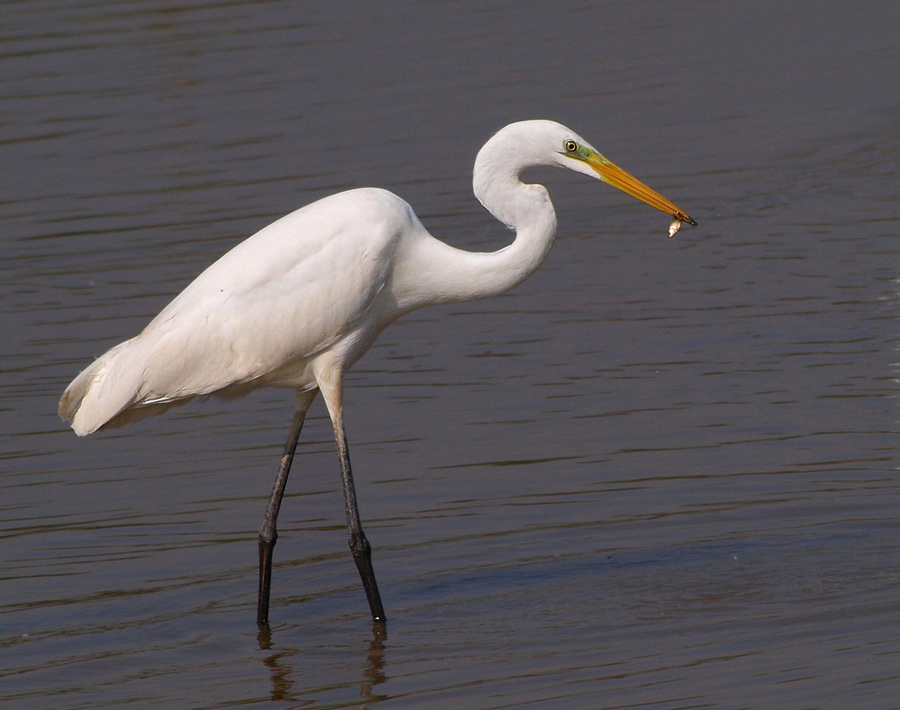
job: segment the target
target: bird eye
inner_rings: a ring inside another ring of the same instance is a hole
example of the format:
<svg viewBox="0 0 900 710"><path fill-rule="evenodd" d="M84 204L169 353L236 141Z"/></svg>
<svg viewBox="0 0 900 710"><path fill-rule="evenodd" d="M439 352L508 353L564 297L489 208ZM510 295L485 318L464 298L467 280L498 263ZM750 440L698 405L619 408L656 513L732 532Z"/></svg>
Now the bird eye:
<svg viewBox="0 0 900 710"><path fill-rule="evenodd" d="M567 152L572 153L576 152L578 148L578 144L572 140L565 140L564 147Z"/></svg>

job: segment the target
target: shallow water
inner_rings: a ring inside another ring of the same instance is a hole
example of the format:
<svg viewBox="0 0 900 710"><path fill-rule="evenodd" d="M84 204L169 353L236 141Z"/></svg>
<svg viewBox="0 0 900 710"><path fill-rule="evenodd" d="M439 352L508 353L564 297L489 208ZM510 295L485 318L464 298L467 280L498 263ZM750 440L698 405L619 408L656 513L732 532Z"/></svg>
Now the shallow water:
<svg viewBox="0 0 900 710"><path fill-rule="evenodd" d="M602 708L900 708L900 551L896 364L900 330L898 210L900 40L896 5L655 3L583 3L565 9L538 3L347 4L49 2L6 2L0 36L0 187L3 398L0 402L0 703L29 708L169 707ZM256 536L290 417L291 393L263 390L243 400L198 402L123 429L78 440L55 416L63 387L92 357L135 333L206 265L267 222L324 194L367 184L388 187L410 201L432 232L461 248L496 249L511 238L470 195L471 162L484 139L508 121L531 117L560 119L701 222L668 241L666 217L582 176L540 171L558 207L561 234L547 262L533 278L502 298L414 313L390 327L352 373L345 403L359 499L389 620L387 638L373 636L366 603L346 546L337 462L323 406L313 406L280 518L270 634L255 627Z"/></svg>

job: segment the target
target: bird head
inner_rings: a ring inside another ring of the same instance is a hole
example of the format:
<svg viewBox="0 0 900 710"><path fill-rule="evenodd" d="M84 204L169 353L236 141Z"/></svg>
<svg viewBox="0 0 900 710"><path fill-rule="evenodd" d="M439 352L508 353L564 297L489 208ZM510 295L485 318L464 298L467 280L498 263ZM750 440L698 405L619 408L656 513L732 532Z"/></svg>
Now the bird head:
<svg viewBox="0 0 900 710"><path fill-rule="evenodd" d="M557 151L559 158L555 164L599 179L667 214L678 220L696 226L696 222L688 214L666 198L612 162L575 134L568 130L567 137L562 139Z"/></svg>
<svg viewBox="0 0 900 710"><path fill-rule="evenodd" d="M697 224L684 210L612 162L572 130L557 122L546 120L529 120L511 124L502 129L487 143L479 154L476 164L503 166L517 177L525 169L536 166L549 165L570 169L603 181L682 222ZM485 182L496 177L498 171L476 169L476 175L481 174ZM476 195L481 187L476 176Z"/></svg>

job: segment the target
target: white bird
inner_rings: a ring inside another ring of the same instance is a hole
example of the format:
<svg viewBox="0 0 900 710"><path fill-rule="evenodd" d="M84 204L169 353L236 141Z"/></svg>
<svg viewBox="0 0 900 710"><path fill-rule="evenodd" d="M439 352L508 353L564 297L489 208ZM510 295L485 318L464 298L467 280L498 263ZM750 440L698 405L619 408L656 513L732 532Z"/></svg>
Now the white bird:
<svg viewBox="0 0 900 710"><path fill-rule="evenodd" d="M79 374L60 397L59 414L79 436L139 419L195 397L214 394L235 396L263 386L291 387L297 391L294 419L259 537L258 625L267 625L273 549L277 538L276 521L305 414L320 391L332 421L340 461L351 551L362 579L374 622L383 626L386 618L371 563L371 549L360 523L343 421L342 390L345 373L366 351L385 327L402 315L426 306L500 295L523 281L543 263L555 238L557 219L547 189L541 185L522 183L521 174L528 168L547 165L567 168L604 181L672 216L671 236L683 222L697 224L686 212L609 161L573 131L553 121L533 120L510 124L494 135L477 154L473 176L474 193L487 210L516 233L513 243L493 253L474 253L454 248L432 237L405 201L386 190L365 187L323 198L281 218L233 248L190 283L139 335L112 348Z"/></svg>

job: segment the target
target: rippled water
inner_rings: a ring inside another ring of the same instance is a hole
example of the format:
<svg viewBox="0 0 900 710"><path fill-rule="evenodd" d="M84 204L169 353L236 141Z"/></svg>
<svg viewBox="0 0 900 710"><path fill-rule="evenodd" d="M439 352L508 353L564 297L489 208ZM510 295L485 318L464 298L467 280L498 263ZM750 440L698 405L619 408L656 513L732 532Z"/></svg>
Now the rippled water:
<svg viewBox="0 0 900 710"><path fill-rule="evenodd" d="M0 35L0 297L2 305L0 432L0 703L19 708L181 707L676 708L900 708L900 544L896 375L900 334L898 210L900 15L895 5L656 3L437 3L433 4L81 2L5 2ZM500 125L529 116L559 119L690 212L701 224L667 241L664 216L575 174L542 173L560 214L560 237L544 267L503 298L418 312L394 324L354 370L345 401L360 502L389 619L388 638L373 637L366 603L346 546L338 470L325 408L314 406L281 515L270 634L255 628L256 536L293 406L290 392L262 391L243 400L198 402L127 428L79 440L56 417L56 402L67 381L104 349L134 334L208 263L274 218L329 192L368 184L388 187L408 199L435 234L469 250L497 248L511 237L470 196L471 165L478 147Z"/></svg>

